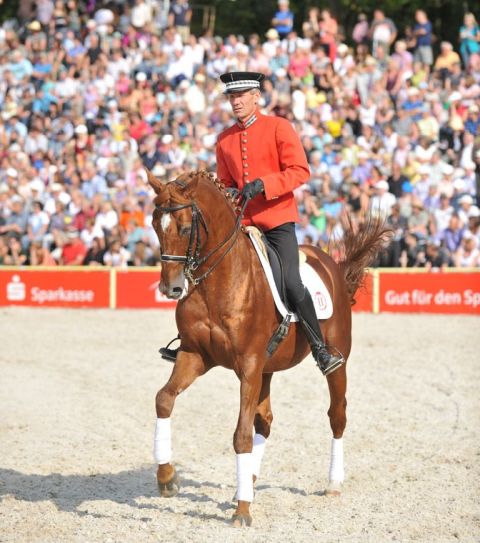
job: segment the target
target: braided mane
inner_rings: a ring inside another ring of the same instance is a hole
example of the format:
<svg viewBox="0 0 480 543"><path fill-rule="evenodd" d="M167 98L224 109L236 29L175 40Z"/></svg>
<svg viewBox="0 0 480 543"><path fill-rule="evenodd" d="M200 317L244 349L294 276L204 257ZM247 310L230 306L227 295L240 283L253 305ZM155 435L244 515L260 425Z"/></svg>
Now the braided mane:
<svg viewBox="0 0 480 543"><path fill-rule="evenodd" d="M199 175L203 177L208 179L222 194L226 200L229 205L237 215L240 210L240 206L230 192L227 191L225 184L220 181L213 173L206 170L199 170L191 172L181 175L178 179L179 182L186 182L187 186L191 179Z"/></svg>

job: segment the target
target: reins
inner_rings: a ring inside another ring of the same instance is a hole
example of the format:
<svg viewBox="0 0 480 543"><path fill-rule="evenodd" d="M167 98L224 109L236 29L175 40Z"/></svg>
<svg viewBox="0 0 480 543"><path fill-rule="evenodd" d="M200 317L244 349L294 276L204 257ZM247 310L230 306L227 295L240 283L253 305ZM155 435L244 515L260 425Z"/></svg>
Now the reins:
<svg viewBox="0 0 480 543"><path fill-rule="evenodd" d="M244 200L241 208L236 220L234 229L227 238L208 253L200 258L201 245L202 247L200 224L203 228L208 238L208 228L201 211L195 201L186 204L168 207L156 206L156 209L163 213L173 213L180 210L190 208L192 209L192 224L191 228L188 248L185 256L175 255L161 254L160 259L163 262L185 262L184 272L187 279L195 286L209 276L231 250L236 242L245 210L248 204L249 200ZM230 242L230 243L223 254L200 276L194 278L193 273L212 256Z"/></svg>

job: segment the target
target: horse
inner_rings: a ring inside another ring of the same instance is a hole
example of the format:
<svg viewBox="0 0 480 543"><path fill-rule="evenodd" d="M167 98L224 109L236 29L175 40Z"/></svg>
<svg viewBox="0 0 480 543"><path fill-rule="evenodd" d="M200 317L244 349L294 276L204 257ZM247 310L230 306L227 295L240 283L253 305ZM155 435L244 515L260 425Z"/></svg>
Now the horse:
<svg viewBox="0 0 480 543"><path fill-rule="evenodd" d="M181 344L169 379L156 395L156 422L154 442L154 456L158 467L156 476L160 495L166 497L174 496L179 490L179 477L172 462L170 418L176 397L202 375L217 365L234 371L240 382L240 407L237 425L232 439L237 461L237 507L232 519L233 526L251 526L250 504L253 500L253 486L258 475L266 440L269 436L273 418L270 401L270 384L274 373L291 368L302 361L310 351L306 336L297 323L292 323L286 336L272 355L267 355L267 343L279 325L279 318L267 280L252 244L240 222L238 202L211 173L200 171L183 174L173 181L164 183L147 170L148 182L155 192L152 224L160 243L162 266L159 288L162 294L177 301L176 318ZM327 253L313 246L300 246L308 262L320 276L331 295L334 310L332 316L320 323L326 343L341 352L347 361L351 348L351 306L364 277L366 267L371 264L385 243L389 231L382 222L374 219L368 221L355 232L349 221L342 242L336 247L342 254L336 263ZM327 495L340 494L344 478L342 438L346 424L346 391L347 379L346 364L327 376L330 399L328 414L333 435Z"/></svg>

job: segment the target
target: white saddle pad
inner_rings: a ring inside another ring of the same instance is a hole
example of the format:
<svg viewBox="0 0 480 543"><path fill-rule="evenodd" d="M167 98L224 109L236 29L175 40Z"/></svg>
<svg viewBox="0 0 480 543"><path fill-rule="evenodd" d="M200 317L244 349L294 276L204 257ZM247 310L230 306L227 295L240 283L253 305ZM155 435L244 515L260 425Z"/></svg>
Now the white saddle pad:
<svg viewBox="0 0 480 543"><path fill-rule="evenodd" d="M322 280L313 268L307 262L303 262L300 258L300 273L303 283L310 293L312 297L316 311L317 318L322 320L330 318L333 313L333 303L329 292ZM275 283L272 270L268 259L264 254L262 245L253 231L247 227L247 231L259 258L265 273L278 311L284 317L289 313L282 301ZM292 314L291 322L297 322L298 318L296 314Z"/></svg>

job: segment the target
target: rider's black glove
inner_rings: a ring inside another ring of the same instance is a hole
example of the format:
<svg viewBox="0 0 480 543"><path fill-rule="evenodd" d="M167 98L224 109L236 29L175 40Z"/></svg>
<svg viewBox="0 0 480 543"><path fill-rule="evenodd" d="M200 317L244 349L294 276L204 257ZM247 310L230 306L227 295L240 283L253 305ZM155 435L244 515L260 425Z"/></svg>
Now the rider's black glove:
<svg viewBox="0 0 480 543"><path fill-rule="evenodd" d="M241 191L241 195L245 200L249 200L254 198L258 195L264 192L264 184L261 179L257 178L250 183L247 183Z"/></svg>

